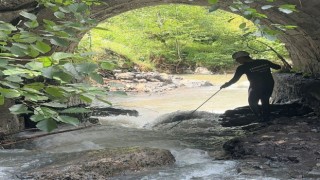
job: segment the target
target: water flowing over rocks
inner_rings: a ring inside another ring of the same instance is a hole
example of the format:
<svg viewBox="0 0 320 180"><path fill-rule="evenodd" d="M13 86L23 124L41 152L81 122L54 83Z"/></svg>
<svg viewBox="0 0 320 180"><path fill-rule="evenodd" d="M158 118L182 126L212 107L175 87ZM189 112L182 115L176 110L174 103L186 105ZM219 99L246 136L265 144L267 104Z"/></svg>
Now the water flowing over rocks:
<svg viewBox="0 0 320 180"><path fill-rule="evenodd" d="M154 93L167 91L175 89L181 87L187 87L194 88L192 87L212 86L211 82L206 81L194 80L187 80L181 77L167 74L166 73L150 72L126 72L116 71L113 78L111 77L105 78L105 84L113 91L137 92L143 92Z"/></svg>
<svg viewBox="0 0 320 180"><path fill-rule="evenodd" d="M238 136L243 135L243 130L238 127L222 127L219 121L218 122L220 114L211 113L203 111L197 111L193 113L190 111L176 111L159 117L156 121L156 123L148 126L152 126L154 130L163 131L177 137L181 140L193 144L194 148L202 149L208 151L210 155L217 159L228 159L229 156L226 154L222 148L222 144L228 140Z"/></svg>
<svg viewBox="0 0 320 180"><path fill-rule="evenodd" d="M165 115L159 118L158 123L153 125L154 129L165 131L179 137L182 141L193 142L196 148L207 150L209 154L216 159L237 159L239 162L238 169L238 173L244 175L266 176L284 179L300 179L305 178L316 179L320 179L320 143L320 118L309 108L297 103L292 104L282 104L272 105L271 121L264 123L259 121L252 113L248 106L242 107L227 111L223 114L219 115L206 112L197 112L190 116L190 112L176 112ZM171 129L171 127L181 121L178 125Z"/></svg>
<svg viewBox="0 0 320 180"><path fill-rule="evenodd" d="M48 180L65 179L73 180L88 179L105 180L112 176L135 172L157 167L174 165L175 160L172 154L167 150L137 147L128 147L126 148L107 149L99 150L95 150L76 153L73 153L66 157L57 165L52 166L50 165L43 167L40 169L31 170L30 172L17 175L18 178L23 179L30 179L37 180L44 179Z"/></svg>

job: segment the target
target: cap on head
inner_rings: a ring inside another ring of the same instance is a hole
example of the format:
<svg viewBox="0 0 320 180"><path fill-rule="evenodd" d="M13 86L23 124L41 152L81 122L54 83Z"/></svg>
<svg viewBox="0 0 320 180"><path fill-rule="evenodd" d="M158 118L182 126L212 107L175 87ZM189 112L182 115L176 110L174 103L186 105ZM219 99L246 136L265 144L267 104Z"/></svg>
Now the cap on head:
<svg viewBox="0 0 320 180"><path fill-rule="evenodd" d="M250 54L248 52L244 51L239 51L234 53L233 52L232 58L235 59L242 57L248 57Z"/></svg>

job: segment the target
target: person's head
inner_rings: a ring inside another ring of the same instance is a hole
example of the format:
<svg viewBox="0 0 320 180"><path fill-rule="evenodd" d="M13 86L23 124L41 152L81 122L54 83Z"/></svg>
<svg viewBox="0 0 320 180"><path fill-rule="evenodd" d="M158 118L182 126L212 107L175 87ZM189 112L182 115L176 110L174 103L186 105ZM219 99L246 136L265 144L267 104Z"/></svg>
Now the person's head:
<svg viewBox="0 0 320 180"><path fill-rule="evenodd" d="M232 58L237 62L241 64L245 64L243 63L248 62L252 61L252 60L249 53L245 51L238 51L234 53L233 52Z"/></svg>

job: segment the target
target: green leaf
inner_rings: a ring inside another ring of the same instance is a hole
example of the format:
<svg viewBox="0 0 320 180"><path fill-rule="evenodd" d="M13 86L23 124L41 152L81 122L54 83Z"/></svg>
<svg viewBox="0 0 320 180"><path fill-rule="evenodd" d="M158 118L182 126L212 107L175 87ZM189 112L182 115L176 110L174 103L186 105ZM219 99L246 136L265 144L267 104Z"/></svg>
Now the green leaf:
<svg viewBox="0 0 320 180"><path fill-rule="evenodd" d="M23 31L21 32L19 33L21 34L17 34L13 36L13 38L16 42L27 43L32 43L37 42L35 41L42 39L39 36L31 32Z"/></svg>
<svg viewBox="0 0 320 180"><path fill-rule="evenodd" d="M34 58L38 56L39 56L40 52L39 54L39 51L38 51L33 48L29 48L27 52L27 55Z"/></svg>
<svg viewBox="0 0 320 180"><path fill-rule="evenodd" d="M47 44L41 41L37 41L35 45L34 44L30 45L38 51L44 54L45 53L49 52L51 49L51 47Z"/></svg>
<svg viewBox="0 0 320 180"><path fill-rule="evenodd" d="M71 81L73 78L71 75L64 72L55 72L53 75L53 79L55 79L61 81L63 83L67 83L71 82Z"/></svg>
<svg viewBox="0 0 320 180"><path fill-rule="evenodd" d="M43 120L37 123L36 127L41 130L46 132L50 132L55 129L57 128L57 126L56 122L52 119L47 119Z"/></svg>
<svg viewBox="0 0 320 180"><path fill-rule="evenodd" d="M87 103L92 103L92 99L89 97L82 95L81 94L79 98L83 101Z"/></svg>
<svg viewBox="0 0 320 180"><path fill-rule="evenodd" d="M47 78L52 79L54 74L56 71L57 70L53 67L50 67L42 69L42 71L41 71L43 76Z"/></svg>
<svg viewBox="0 0 320 180"><path fill-rule="evenodd" d="M295 29L299 26L291 25L284 25L283 28L291 30L294 29Z"/></svg>
<svg viewBox="0 0 320 180"><path fill-rule="evenodd" d="M272 8L274 6L270 5L265 5L261 7L262 10L266 10Z"/></svg>
<svg viewBox="0 0 320 180"><path fill-rule="evenodd" d="M60 103L56 102L50 102L46 103L42 103L43 106L53 107L58 108L67 108L67 105L65 104Z"/></svg>
<svg viewBox="0 0 320 180"><path fill-rule="evenodd" d="M31 120L34 122L38 122L43 120L48 119L48 118L41 114L35 114L31 116L30 119Z"/></svg>
<svg viewBox="0 0 320 180"><path fill-rule="evenodd" d="M20 97L21 93L17 90L13 89L10 89L0 88L0 93L7 98L15 98Z"/></svg>
<svg viewBox="0 0 320 180"><path fill-rule="evenodd" d="M64 94L62 89L58 87L51 86L46 88L45 87L45 92L52 96L56 98L60 98L64 97Z"/></svg>
<svg viewBox="0 0 320 180"><path fill-rule="evenodd" d="M4 105L5 100L4 102L4 96L0 95L0 105Z"/></svg>
<svg viewBox="0 0 320 180"><path fill-rule="evenodd" d="M28 48L28 45L21 43L12 43L13 45L25 50L29 49Z"/></svg>
<svg viewBox="0 0 320 180"><path fill-rule="evenodd" d="M23 56L27 55L27 54L26 50L18 46L14 45L9 48L9 49L11 53L17 56Z"/></svg>
<svg viewBox="0 0 320 180"><path fill-rule="evenodd" d="M0 40L7 41L8 37L9 37L8 34L2 31L0 31Z"/></svg>
<svg viewBox="0 0 320 180"><path fill-rule="evenodd" d="M18 82L23 82L23 80L20 76L14 75L12 75L5 78L7 81L15 82L20 83Z"/></svg>
<svg viewBox="0 0 320 180"><path fill-rule="evenodd" d="M35 107L34 114L41 114L48 118L54 118L58 116L58 112L57 112L54 110L50 108L46 107L37 107L36 109Z"/></svg>
<svg viewBox="0 0 320 180"><path fill-rule="evenodd" d="M93 63L84 63L76 66L77 71L82 73L89 74L92 72L94 72L98 67L98 65Z"/></svg>
<svg viewBox="0 0 320 180"><path fill-rule="evenodd" d="M25 74L30 73L30 70L19 68L15 68L13 69L7 69L3 71L4 75L10 75L8 76L12 75Z"/></svg>
<svg viewBox="0 0 320 180"><path fill-rule="evenodd" d="M86 4L82 3L75 3L73 4L72 4L68 6L69 10L75 13L78 12L82 13L89 8L88 7Z"/></svg>
<svg viewBox="0 0 320 180"><path fill-rule="evenodd" d="M246 0L243 2L248 3L253 3L255 1L253 0Z"/></svg>
<svg viewBox="0 0 320 180"><path fill-rule="evenodd" d="M38 61L43 63L44 68L45 67L49 67L53 64L52 61L51 57L45 56L37 58Z"/></svg>
<svg viewBox="0 0 320 180"><path fill-rule="evenodd" d="M210 4L214 4L218 3L219 0L208 0L209 5Z"/></svg>
<svg viewBox="0 0 320 180"><path fill-rule="evenodd" d="M16 83L4 81L0 81L1 84L10 88L15 89L20 88L20 85Z"/></svg>
<svg viewBox="0 0 320 180"><path fill-rule="evenodd" d="M77 113L75 114L82 113L88 113L93 112L89 109L83 108L67 108L69 109L65 109L60 112L63 113L72 113L70 114Z"/></svg>
<svg viewBox="0 0 320 180"><path fill-rule="evenodd" d="M29 111L27 106L23 104L18 104L11 106L9 109L12 114L28 114L33 112Z"/></svg>
<svg viewBox="0 0 320 180"><path fill-rule="evenodd" d="M26 101L30 101L37 102L41 101L42 102L47 100L50 99L46 96L37 95L37 94L31 92L31 93L25 91L24 93L23 91L23 95Z"/></svg>
<svg viewBox="0 0 320 180"><path fill-rule="evenodd" d="M43 21L47 26L52 28L52 27L56 25L57 24L53 21L45 19L43 19Z"/></svg>
<svg viewBox="0 0 320 180"><path fill-rule="evenodd" d="M80 80L81 78L81 77L77 71L75 67L72 63L66 63L65 65L64 63L64 67L68 72L68 73L72 74L75 78Z"/></svg>
<svg viewBox="0 0 320 180"><path fill-rule="evenodd" d="M57 60L58 61L64 59L70 58L74 56L75 55L71 53L57 52L55 53L53 53L52 58L53 60Z"/></svg>
<svg viewBox="0 0 320 180"><path fill-rule="evenodd" d="M6 67L8 65L9 61L5 59L0 59L0 67Z"/></svg>
<svg viewBox="0 0 320 180"><path fill-rule="evenodd" d="M289 14L293 12L294 12L298 11L296 9L296 5L288 4L284 4L278 7L280 8L277 9L280 9L278 10L284 13Z"/></svg>
<svg viewBox="0 0 320 180"><path fill-rule="evenodd" d="M29 88L34 89L38 91L44 88L45 84L44 86L44 83L38 82L34 82L36 83L32 83L24 85L25 88Z"/></svg>
<svg viewBox="0 0 320 180"><path fill-rule="evenodd" d="M54 45L63 47L67 47L69 44L69 42L61 38L55 37L51 37L50 42Z"/></svg>
<svg viewBox="0 0 320 180"><path fill-rule="evenodd" d="M21 89L25 92L24 93L23 95L27 96L26 95L25 93L30 94L31 93L33 95L42 95L44 94L39 91L31 88L24 87ZM47 97L45 100L48 99Z"/></svg>
<svg viewBox="0 0 320 180"><path fill-rule="evenodd" d="M23 11L19 13L20 15L28 19L33 20L33 21L37 19L37 16L31 13L25 12L27 11Z"/></svg>
<svg viewBox="0 0 320 180"><path fill-rule="evenodd" d="M25 26L31 29L35 28L39 26L39 24L36 20L34 21L29 21L24 23Z"/></svg>
<svg viewBox="0 0 320 180"><path fill-rule="evenodd" d="M95 72L89 74L90 78L94 80L95 81L100 84L104 84L104 81L102 76Z"/></svg>
<svg viewBox="0 0 320 180"><path fill-rule="evenodd" d="M66 7L59 7L59 10L64 13L70 13L70 10Z"/></svg>
<svg viewBox="0 0 320 180"><path fill-rule="evenodd" d="M61 12L57 11L59 12L54 12L55 17L56 17L60 19L61 19L65 18L65 14L62 12Z"/></svg>
<svg viewBox="0 0 320 180"><path fill-rule="evenodd" d="M39 71L43 69L43 63L34 61L28 63L24 66L27 68L31 70L35 70Z"/></svg>
<svg viewBox="0 0 320 180"><path fill-rule="evenodd" d="M14 31L18 29L14 26L12 24L1 21L0 22L0 31Z"/></svg>
<svg viewBox="0 0 320 180"><path fill-rule="evenodd" d="M57 119L59 121L70 124L75 126L79 125L80 122L79 121L77 118L68 116L58 116Z"/></svg>

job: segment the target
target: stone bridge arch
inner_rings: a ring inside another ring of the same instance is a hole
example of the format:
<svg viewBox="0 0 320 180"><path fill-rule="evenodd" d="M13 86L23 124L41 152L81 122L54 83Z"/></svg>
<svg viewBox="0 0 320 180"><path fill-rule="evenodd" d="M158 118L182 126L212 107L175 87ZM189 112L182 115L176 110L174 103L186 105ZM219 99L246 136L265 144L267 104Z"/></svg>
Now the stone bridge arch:
<svg viewBox="0 0 320 180"><path fill-rule="evenodd" d="M269 26L271 24L291 24L299 26L296 30L287 31L284 35L280 36L280 40L285 43L295 67L306 73L311 73L320 76L320 21L318 17L320 16L320 1L312 0L304 1L300 4L298 0L293 2L286 0L279 0L277 4L295 3L300 13L297 13L288 15L281 12L274 8L264 11L267 15L269 19L261 23ZM207 6L209 5L207 0L122 0L112 1L104 0L107 4L107 5L96 7L93 12L93 17L101 21L124 12L143 7L163 4L174 3ZM230 11L229 6L232 2L232 0L224 0L219 3L220 8L227 11ZM260 7L265 4L260 3L251 4L254 6L252 7Z"/></svg>
<svg viewBox="0 0 320 180"><path fill-rule="evenodd" d="M269 9L263 12L269 17L261 23L266 25L275 24L283 24L298 25L297 29L288 31L279 37L286 45L286 47L293 62L293 66L303 72L312 74L319 77L320 73L320 22L319 18L320 14L320 0L315 0L301 1L297 0L293 1L287 0L278 0L277 4L285 4L290 3L296 4L299 13L290 14L290 15L283 13L274 8ZM200 6L209 6L208 1L206 0L103 0L104 4L92 8L92 17L100 21L101 21L120 14L124 12L144 7L171 3L195 5ZM17 0L12 2L11 0L4 0L0 2L0 20L5 21L12 21L18 16L18 12L24 9L31 10L36 9L36 4L35 0ZM233 0L224 0L219 2L220 8L227 11L230 11L229 7ZM43 8L39 13L40 16L50 19L52 16L51 12ZM259 10L262 5L265 5L265 0L250 4L251 5ZM66 48L65 51L72 51L78 44L73 44ZM80 34L79 38L83 36Z"/></svg>

